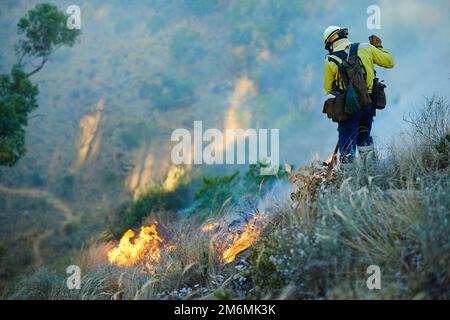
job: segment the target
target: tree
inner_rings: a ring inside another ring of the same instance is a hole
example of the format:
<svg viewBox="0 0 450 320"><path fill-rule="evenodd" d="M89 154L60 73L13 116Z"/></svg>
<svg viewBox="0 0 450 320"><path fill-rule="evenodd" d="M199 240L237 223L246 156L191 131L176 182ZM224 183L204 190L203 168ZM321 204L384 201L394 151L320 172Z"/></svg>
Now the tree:
<svg viewBox="0 0 450 320"><path fill-rule="evenodd" d="M24 127L27 125L29 113L37 107L36 97L38 94L38 90L37 86L33 85L19 65L15 65L12 70L11 75L0 75L0 165L6 165L13 166L25 153L25 132Z"/></svg>
<svg viewBox="0 0 450 320"><path fill-rule="evenodd" d="M61 46L73 46L80 32L79 30L70 30L65 26L69 16L59 10L56 6L48 4L39 4L25 15L18 23L18 34L23 37L16 46L16 51L18 58L18 63L12 67L11 75L0 75L0 166L13 166L25 153L25 128L28 123L28 117L31 112L38 107L36 99L39 92L37 86L32 84L29 78L43 68L52 53ZM41 60L39 65L27 73L24 69L24 58Z"/></svg>
<svg viewBox="0 0 450 320"><path fill-rule="evenodd" d="M62 46L67 46L72 47L81 31L75 29L69 30L66 26L67 20L69 16L63 12L59 11L56 6L49 4L38 4L34 9L29 11L19 22L17 26L19 35L24 35L26 39L21 39L16 47L16 51L19 57L19 64L22 65L24 57L41 59L39 66L27 74L28 77L40 71L48 60L49 56L58 48Z"/></svg>

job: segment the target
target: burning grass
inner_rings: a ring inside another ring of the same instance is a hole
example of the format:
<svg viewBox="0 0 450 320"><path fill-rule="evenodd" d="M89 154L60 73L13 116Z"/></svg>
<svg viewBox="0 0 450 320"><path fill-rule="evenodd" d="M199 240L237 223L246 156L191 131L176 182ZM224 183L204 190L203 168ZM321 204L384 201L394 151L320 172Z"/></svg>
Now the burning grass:
<svg viewBox="0 0 450 320"><path fill-rule="evenodd" d="M111 264L114 264L120 267L130 267L139 264L151 273L154 271L154 265L160 262L161 256L161 247L164 241L159 236L156 227L156 223L150 226L142 227L139 234L136 238L134 230L128 230L122 237L119 242L118 246L112 249L108 253L108 259Z"/></svg>
<svg viewBox="0 0 450 320"><path fill-rule="evenodd" d="M233 233L230 229L228 232L225 241L218 246L221 248L221 255L224 263L228 264L236 260L237 255L246 250L256 243L259 240L262 230L266 224L267 216L263 214L254 216L247 224L245 224L242 231L240 230Z"/></svg>
<svg viewBox="0 0 450 320"><path fill-rule="evenodd" d="M121 238L117 246L111 249L107 253L108 261L112 264L124 268L135 266L139 267L150 273L154 273L156 265L160 263L162 254L169 254L176 251L176 246L167 244L159 235L157 229L157 224L155 223L149 226L143 226L137 236L133 230L128 230ZM211 221L204 224L199 228L206 237L210 237L214 248L214 253L224 264L228 264L234 261L238 255L252 246L259 240L262 230L267 226L268 214L262 214L254 215L249 221L243 222L233 226L226 224L226 221Z"/></svg>

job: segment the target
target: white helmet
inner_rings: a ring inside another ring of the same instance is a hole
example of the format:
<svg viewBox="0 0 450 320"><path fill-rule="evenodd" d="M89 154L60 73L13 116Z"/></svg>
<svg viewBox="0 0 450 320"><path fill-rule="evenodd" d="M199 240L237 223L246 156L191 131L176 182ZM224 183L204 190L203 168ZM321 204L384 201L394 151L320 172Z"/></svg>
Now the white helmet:
<svg viewBox="0 0 450 320"><path fill-rule="evenodd" d="M323 37L323 41L327 49L327 46L330 41L330 40L334 35L339 34L339 38L347 37L348 35L348 29L346 28L342 28L338 26L329 26L324 32Z"/></svg>

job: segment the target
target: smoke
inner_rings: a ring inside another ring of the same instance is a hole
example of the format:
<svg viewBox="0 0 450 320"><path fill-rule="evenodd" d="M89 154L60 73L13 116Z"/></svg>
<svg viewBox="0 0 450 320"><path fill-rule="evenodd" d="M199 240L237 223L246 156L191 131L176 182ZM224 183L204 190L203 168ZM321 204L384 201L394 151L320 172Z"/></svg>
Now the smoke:
<svg viewBox="0 0 450 320"><path fill-rule="evenodd" d="M383 0L382 4L386 12L386 22L392 25L393 32L386 33L386 43L392 43L393 52L396 59L396 67L391 74L387 72L383 74L389 84L390 108L376 120L379 124L376 133L385 141L399 133L404 125L403 116L416 106L424 103L424 97L438 94L448 98L450 91L450 63L447 58L450 53L450 39L447 35L450 25L448 18L450 11L450 3L446 1L432 1L428 2L416 1L399 1L394 3Z"/></svg>
<svg viewBox="0 0 450 320"><path fill-rule="evenodd" d="M290 199L291 193L295 191L295 186L291 184L286 180L278 180L271 188L271 189L262 196L258 201L257 207L259 212L272 212L275 206L281 206L287 202L292 203Z"/></svg>

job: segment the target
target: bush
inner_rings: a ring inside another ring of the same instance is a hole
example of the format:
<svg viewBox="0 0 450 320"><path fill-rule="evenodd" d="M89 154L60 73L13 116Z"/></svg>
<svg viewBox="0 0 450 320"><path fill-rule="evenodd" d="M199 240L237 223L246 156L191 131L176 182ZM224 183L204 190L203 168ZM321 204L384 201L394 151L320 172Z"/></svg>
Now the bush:
<svg viewBox="0 0 450 320"><path fill-rule="evenodd" d="M132 149L139 147L143 141L147 141L151 140L155 132L155 128L153 123L147 122L139 122L134 124L127 124L125 128L120 133L120 137L121 141L125 144L127 148Z"/></svg>
<svg viewBox="0 0 450 320"><path fill-rule="evenodd" d="M413 139L426 146L431 146L436 150L429 150L429 152L437 151L440 156L438 160L440 167L446 167L449 165L450 153L450 104L442 97L434 96L425 100L425 108L418 108L409 114L406 120L410 125L412 129L411 134Z"/></svg>
<svg viewBox="0 0 450 320"><path fill-rule="evenodd" d="M239 171L227 176L220 176L206 177L202 179L202 184L197 192L196 191L195 198L199 204L199 208L208 210L205 216L215 215L219 213L220 209L224 204L227 199L232 198L236 187L239 182Z"/></svg>
<svg viewBox="0 0 450 320"><path fill-rule="evenodd" d="M52 300L60 297L60 289L65 280L60 275L45 268L41 268L27 276L21 278L15 287L13 294L8 298L18 300Z"/></svg>
<svg viewBox="0 0 450 320"><path fill-rule="evenodd" d="M317 205L312 207L307 203L300 203L297 209L282 207L282 219L271 234L256 246L250 260L251 267L249 274L255 287L251 298L278 297L288 290L290 298L313 299L326 298L341 299L392 298L396 299L417 297L435 299L448 299L446 284L450 278L446 263L450 258L450 244L448 231L450 179L448 175L422 177L419 183L398 189L387 186L382 181L385 177L372 177L370 169L359 169L359 179L354 178L354 171L346 173L334 190L326 190L319 193ZM383 290L369 293L364 282L367 278L365 271L369 265L379 265L382 271Z"/></svg>
<svg viewBox="0 0 450 320"><path fill-rule="evenodd" d="M130 228L134 228L138 226L147 218L153 214L165 215L165 219L175 218L176 211L184 207L188 206L191 199L189 188L187 184L182 183L176 190L168 192L160 185L152 185L135 200L124 203L121 207L116 210L111 224L113 234L117 237L122 236L123 232Z"/></svg>
<svg viewBox="0 0 450 320"><path fill-rule="evenodd" d="M171 108L188 107L195 101L195 88L193 82L187 79L177 79L163 75L159 75L150 83L144 82L141 88L140 93L141 99L149 99L154 107L161 110L165 111Z"/></svg>
<svg viewBox="0 0 450 320"><path fill-rule="evenodd" d="M260 169L267 166L259 162L258 164L249 165L248 171L242 177L238 171L228 176L221 176L203 177L201 185L195 195L198 210L192 213L200 214L201 219L220 214L221 210L224 205L229 206L235 204L243 199L250 201L256 201L272 188L275 182L286 177L286 174L281 166L279 167L276 175L266 176L260 174Z"/></svg>
<svg viewBox="0 0 450 320"><path fill-rule="evenodd" d="M120 177L116 171L114 170L103 169L103 170L99 171L101 172L102 182L107 185L113 185L119 182Z"/></svg>

